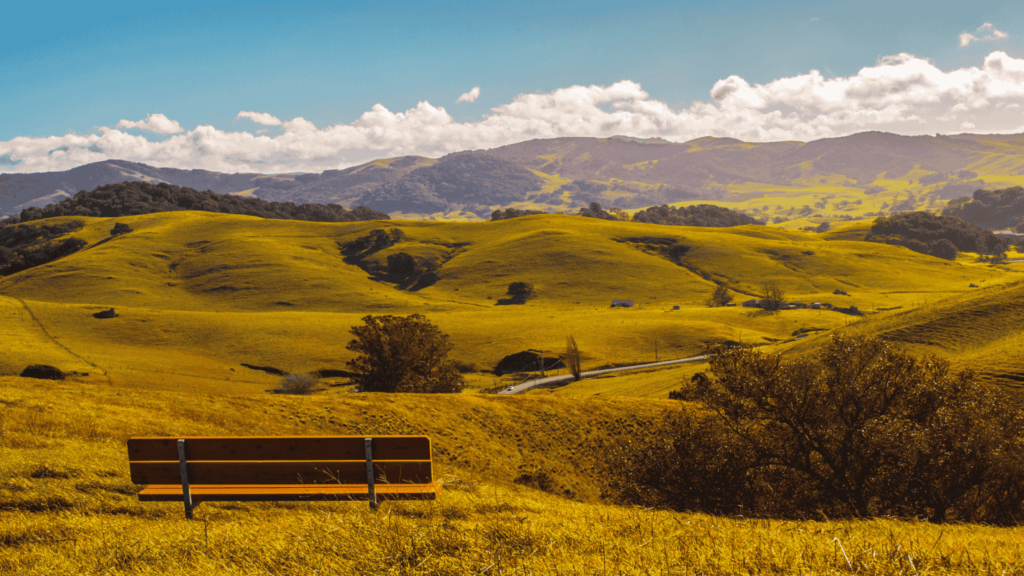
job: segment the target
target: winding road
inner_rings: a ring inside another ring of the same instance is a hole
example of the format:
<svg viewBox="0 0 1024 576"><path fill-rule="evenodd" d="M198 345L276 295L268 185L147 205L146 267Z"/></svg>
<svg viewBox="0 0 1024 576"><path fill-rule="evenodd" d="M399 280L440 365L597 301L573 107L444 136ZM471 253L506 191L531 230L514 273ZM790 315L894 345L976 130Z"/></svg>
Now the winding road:
<svg viewBox="0 0 1024 576"><path fill-rule="evenodd" d="M702 356L664 361L581 372L581 378L591 377L616 372L653 368L678 364L704 361L708 357ZM524 392L539 387L547 387L564 382L570 382L574 377L570 374L535 379L517 385L511 386L499 392L500 395L509 395Z"/></svg>

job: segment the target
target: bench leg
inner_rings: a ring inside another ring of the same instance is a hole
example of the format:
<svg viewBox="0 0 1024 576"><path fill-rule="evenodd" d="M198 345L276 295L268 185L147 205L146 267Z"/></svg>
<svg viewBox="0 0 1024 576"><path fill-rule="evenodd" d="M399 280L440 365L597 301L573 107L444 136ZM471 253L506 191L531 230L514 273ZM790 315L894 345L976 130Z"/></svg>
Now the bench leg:
<svg viewBox="0 0 1024 576"><path fill-rule="evenodd" d="M364 438L367 472L367 479L369 506L371 510L375 510L377 507L377 503L375 493L374 478L373 455L372 438Z"/></svg>
<svg viewBox="0 0 1024 576"><path fill-rule="evenodd" d="M187 462L185 452L185 439L178 439L178 449L183 499L185 511L185 515L188 520L193 518L193 506L187 472Z"/></svg>

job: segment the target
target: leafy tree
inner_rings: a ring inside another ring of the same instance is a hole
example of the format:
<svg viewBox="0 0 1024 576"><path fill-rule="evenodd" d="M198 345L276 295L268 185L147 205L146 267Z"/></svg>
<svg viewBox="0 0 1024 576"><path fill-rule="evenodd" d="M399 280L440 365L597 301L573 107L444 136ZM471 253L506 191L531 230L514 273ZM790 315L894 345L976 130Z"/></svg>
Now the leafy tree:
<svg viewBox="0 0 1024 576"><path fill-rule="evenodd" d="M354 337L345 347L350 350L360 355L346 364L355 373L351 378L363 392L429 392L433 393L458 392L463 389L465 382L454 361L447 357L453 346L447 336L421 315L415 314L407 317L383 316L368 315L361 319L365 325L353 327L350 331Z"/></svg>
<svg viewBox="0 0 1024 576"><path fill-rule="evenodd" d="M529 298L533 296L534 288L531 283L523 282L513 282L508 286L507 293L510 297L511 304L524 304Z"/></svg>
<svg viewBox="0 0 1024 576"><path fill-rule="evenodd" d="M116 223L113 227L110 232L111 236L116 236L120 235L125 234L132 231L128 224L122 223Z"/></svg>
<svg viewBox="0 0 1024 576"><path fill-rule="evenodd" d="M707 302L708 307L719 307L726 306L732 302L734 298L729 292L727 288L723 286L717 286L715 290Z"/></svg>

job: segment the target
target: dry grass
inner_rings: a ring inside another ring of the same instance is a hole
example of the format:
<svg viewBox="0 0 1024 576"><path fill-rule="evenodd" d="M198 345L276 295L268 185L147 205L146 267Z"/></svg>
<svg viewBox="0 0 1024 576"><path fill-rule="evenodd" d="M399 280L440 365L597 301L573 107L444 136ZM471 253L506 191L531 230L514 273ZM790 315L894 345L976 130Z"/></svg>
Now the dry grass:
<svg viewBox="0 0 1024 576"><path fill-rule="evenodd" d="M593 495L573 499L515 484L507 473L519 464L532 471L546 464L528 458L550 456L566 459L551 475L583 485L596 480L578 467L600 455L593 444L580 443L578 435L657 414L664 402L616 400L503 398L458 395L441 398L443 406L422 403L417 396L359 397L219 397L155 391L146 393L81 382L46 385L20 378L3 378L0 387L0 574L709 574L1013 574L1022 569L1024 530L968 526L939 526L893 520L783 522L645 510L596 502ZM431 432L445 488L438 502L384 503L376 514L360 503L206 503L197 509L195 522L185 520L179 503L139 503L128 476L124 440L129 434L361 433L384 430L394 433L417 430Z"/></svg>

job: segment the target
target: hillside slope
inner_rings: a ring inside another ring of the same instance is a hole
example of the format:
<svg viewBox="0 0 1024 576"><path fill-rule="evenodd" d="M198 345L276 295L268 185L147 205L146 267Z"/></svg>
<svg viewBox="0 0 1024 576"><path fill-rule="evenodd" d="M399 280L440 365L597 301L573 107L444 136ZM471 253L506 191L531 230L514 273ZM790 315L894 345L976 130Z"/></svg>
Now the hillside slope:
<svg viewBox="0 0 1024 576"><path fill-rule="evenodd" d="M134 231L111 238L111 218L80 218L85 224L68 235L87 242L82 251L0 279L0 295L18 322L6 329L23 331L47 346L44 353L28 349L0 359L2 373L13 374L44 358L66 370L95 366L115 381L160 388L216 389L261 393L276 381L269 374L242 365L269 366L294 373L344 368L348 330L366 314L424 314L452 337L455 357L488 370L506 355L530 349L558 355L568 334L577 335L587 367L643 361L698 355L708 343L728 340L764 343L791 339L799 329L836 329L861 318L835 311L803 309L770 316L745 308L708 308L703 303L718 285L726 286L740 301L758 296L765 281L778 281L792 301L829 303L845 309L852 305L867 314L894 308L902 310L973 291L968 284L997 285L1019 278L1018 263L996 268L963 256L953 263L898 247L849 239L841 233L817 234L753 226L715 229L649 225L569 216L536 216L481 223L399 222L312 223L199 212L170 212L118 218ZM498 306L511 282L532 282L536 296L524 305ZM431 271L433 281L417 283L389 268L403 258ZM345 247L378 234L397 239L353 260ZM489 375L471 374L475 388L496 385ZM609 308L612 299L634 299L637 308ZM113 306L119 317L100 321L91 315ZM67 217L39 223L70 221Z"/></svg>

